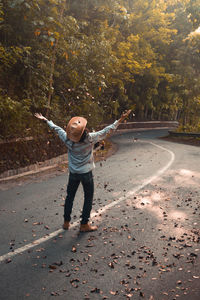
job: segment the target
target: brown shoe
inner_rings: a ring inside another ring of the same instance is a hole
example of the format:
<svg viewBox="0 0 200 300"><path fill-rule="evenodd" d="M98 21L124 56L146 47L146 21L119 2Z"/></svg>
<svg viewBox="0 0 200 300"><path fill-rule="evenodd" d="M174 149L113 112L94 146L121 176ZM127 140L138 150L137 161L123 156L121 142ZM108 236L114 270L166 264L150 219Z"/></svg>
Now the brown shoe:
<svg viewBox="0 0 200 300"><path fill-rule="evenodd" d="M70 225L69 221L64 221L63 228L64 230L68 230L70 226Z"/></svg>
<svg viewBox="0 0 200 300"><path fill-rule="evenodd" d="M80 227L80 232L89 232L96 231L97 230L97 226L93 226L88 223L86 224L81 224Z"/></svg>

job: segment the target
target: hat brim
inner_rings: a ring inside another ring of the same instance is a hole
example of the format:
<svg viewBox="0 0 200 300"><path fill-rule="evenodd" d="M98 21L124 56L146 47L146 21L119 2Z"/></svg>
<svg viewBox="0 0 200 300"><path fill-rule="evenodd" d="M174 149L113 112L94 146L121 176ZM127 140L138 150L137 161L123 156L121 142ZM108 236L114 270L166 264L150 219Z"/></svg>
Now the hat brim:
<svg viewBox="0 0 200 300"><path fill-rule="evenodd" d="M73 117L69 122L66 129L68 139L69 139L74 142L79 142L83 133L85 129L87 124L87 120L85 118L81 117L76 116L78 117ZM81 123L80 124L78 129L76 133L73 133L72 130L72 124L77 122Z"/></svg>

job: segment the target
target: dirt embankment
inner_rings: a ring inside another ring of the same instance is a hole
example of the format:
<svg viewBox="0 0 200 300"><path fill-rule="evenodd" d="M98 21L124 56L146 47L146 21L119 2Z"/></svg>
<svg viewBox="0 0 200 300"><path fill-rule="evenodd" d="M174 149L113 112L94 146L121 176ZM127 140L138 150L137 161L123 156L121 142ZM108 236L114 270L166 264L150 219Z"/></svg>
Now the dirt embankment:
<svg viewBox="0 0 200 300"><path fill-rule="evenodd" d="M61 140L57 136L53 135L50 135L45 137L37 139L23 139L16 141L5 142L0 144L0 173L3 173L5 171L25 167L38 162L42 162L46 160L63 154L67 152L67 149Z"/></svg>

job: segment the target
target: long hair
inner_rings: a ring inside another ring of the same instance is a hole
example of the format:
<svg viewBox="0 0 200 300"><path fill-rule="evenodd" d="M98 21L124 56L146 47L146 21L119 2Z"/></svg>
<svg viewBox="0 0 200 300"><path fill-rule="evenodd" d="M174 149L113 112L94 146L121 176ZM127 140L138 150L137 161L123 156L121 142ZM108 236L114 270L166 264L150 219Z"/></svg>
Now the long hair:
<svg viewBox="0 0 200 300"><path fill-rule="evenodd" d="M83 143L89 132L89 131L86 127L79 141L81 143Z"/></svg>

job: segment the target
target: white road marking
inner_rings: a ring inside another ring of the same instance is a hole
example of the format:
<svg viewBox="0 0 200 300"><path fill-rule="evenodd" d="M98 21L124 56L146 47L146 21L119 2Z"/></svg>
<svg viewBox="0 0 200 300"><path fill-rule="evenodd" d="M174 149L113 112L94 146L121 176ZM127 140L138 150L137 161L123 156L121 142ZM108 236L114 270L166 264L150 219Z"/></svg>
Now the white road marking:
<svg viewBox="0 0 200 300"><path fill-rule="evenodd" d="M97 216L102 213L103 213L107 210L123 201L123 200L127 199L132 196L137 192L149 184L153 181L158 178L171 166L175 159L175 155L172 151L165 148L161 146L151 142L149 142L150 144L168 152L169 153L171 157L168 163L162 168L156 172L156 174L144 180L142 184L137 186L126 194L126 196L123 196L107 205L102 208L100 208L96 214L94 213L90 216L92 217Z"/></svg>
<svg viewBox="0 0 200 300"><path fill-rule="evenodd" d="M97 217L98 216L126 199L132 196L137 192L149 184L156 179L163 175L163 174L166 170L170 168L175 159L175 154L170 150L154 143L152 142L147 142L154 146L159 148L169 153L171 157L169 161L164 167L159 170L152 176L146 179L142 184L137 186L126 194L126 196L123 196L100 209L96 212L91 214L91 218ZM22 254L24 252L53 238L64 232L66 230L60 229L58 230L53 232L43 237L15 250L4 255L0 256L0 262L2 262L18 254ZM72 228L76 227L79 223L78 221L69 226Z"/></svg>

